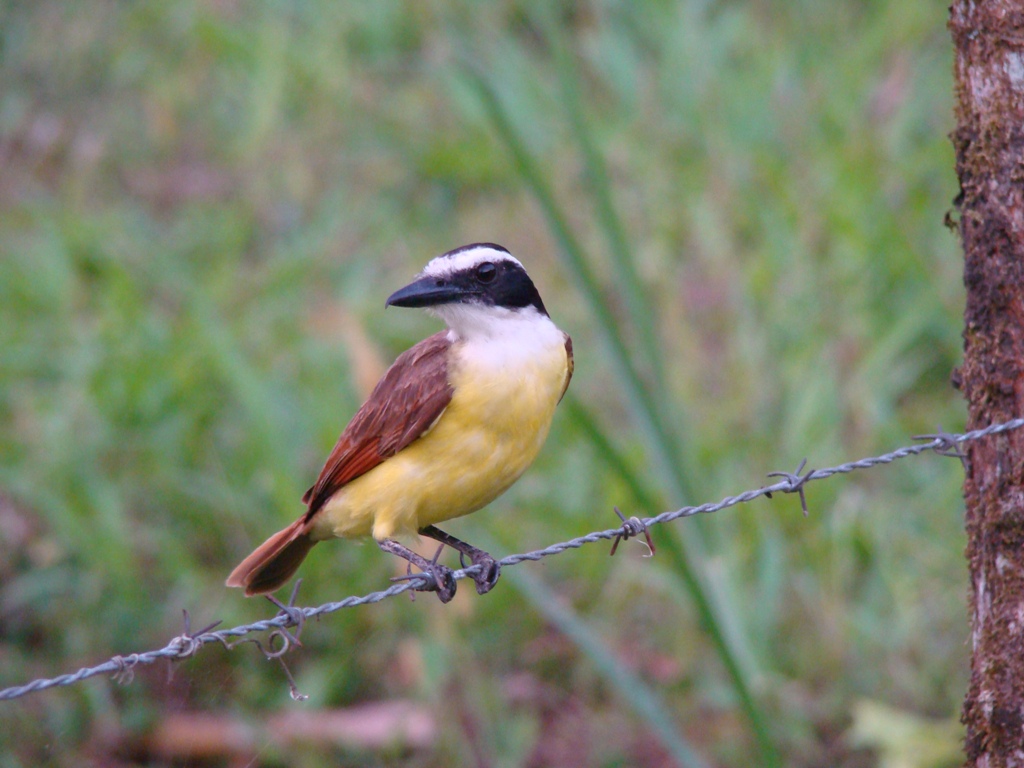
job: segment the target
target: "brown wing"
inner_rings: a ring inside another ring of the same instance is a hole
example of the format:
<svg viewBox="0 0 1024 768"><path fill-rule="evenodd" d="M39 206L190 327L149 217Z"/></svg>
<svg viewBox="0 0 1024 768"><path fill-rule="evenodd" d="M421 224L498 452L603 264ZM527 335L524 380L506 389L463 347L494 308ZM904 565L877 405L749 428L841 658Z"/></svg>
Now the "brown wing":
<svg viewBox="0 0 1024 768"><path fill-rule="evenodd" d="M571 337L567 334L565 334L565 348L567 356L567 370L566 377L562 392L560 396L559 401L563 398L567 390L573 374L574 368L574 362L572 342Z"/></svg>
<svg viewBox="0 0 1024 768"><path fill-rule="evenodd" d="M432 426L450 402L453 390L448 381L447 370L448 351L451 345L446 332L440 332L422 341L399 356L342 433L326 462L317 481L302 498L309 505L304 520L308 521L339 488L370 470L414 441Z"/></svg>

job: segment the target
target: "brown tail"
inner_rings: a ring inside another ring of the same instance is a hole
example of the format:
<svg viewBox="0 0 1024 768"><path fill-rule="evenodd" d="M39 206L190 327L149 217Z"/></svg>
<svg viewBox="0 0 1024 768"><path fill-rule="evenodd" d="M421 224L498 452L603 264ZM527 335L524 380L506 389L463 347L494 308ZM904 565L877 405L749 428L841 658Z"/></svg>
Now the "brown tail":
<svg viewBox="0 0 1024 768"><path fill-rule="evenodd" d="M260 595L272 592L281 586L293 575L316 542L311 537L305 520L302 516L289 526L270 537L239 564L228 577L226 583L227 587L244 587L246 596Z"/></svg>

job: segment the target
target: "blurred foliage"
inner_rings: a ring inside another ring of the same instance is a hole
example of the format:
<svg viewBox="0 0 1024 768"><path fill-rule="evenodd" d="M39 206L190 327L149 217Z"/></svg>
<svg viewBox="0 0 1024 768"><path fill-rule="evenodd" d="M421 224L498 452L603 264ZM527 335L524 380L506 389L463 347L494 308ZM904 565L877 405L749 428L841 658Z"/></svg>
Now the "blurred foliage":
<svg viewBox="0 0 1024 768"><path fill-rule="evenodd" d="M851 741L856 744L870 745L879 751L879 768L943 768L962 764L963 729L958 716L938 721L909 714L875 702L865 700L857 703L852 710L853 721L850 731Z"/></svg>
<svg viewBox="0 0 1024 768"><path fill-rule="evenodd" d="M755 487L769 470L828 465L899 446L915 433L962 426L961 406L947 379L959 358L960 254L942 219L957 188L952 168L950 55L943 3L691 0L546 4L529 0L359 3L205 0L76 3L0 1L0 686L163 645L189 609L194 626L255 620L274 609L223 589L224 576L257 542L301 513L299 499L340 430L388 361L437 326L417 312L382 311L383 298L436 254L473 240L499 241L526 263L557 323L573 336L578 372L539 463L490 510L453 524L451 532L509 554L613 525L612 505L642 515ZM0 765L165 765L190 759L153 736L179 713L203 713L254 728L250 756L192 752L193 763L270 765L668 765L683 763L864 766L880 758L849 733L858 700L874 700L912 719L955 717L967 678L959 466L927 457L808 488L809 519L791 497L761 502L656 530L660 556L642 560L634 543L612 561L596 546L513 571L484 599L466 589L446 608L427 596L341 612L307 627L288 663L307 702L292 703L282 671L247 644L230 652L212 648L175 669L139 669L130 686L102 679L0 705ZM384 700L411 700L434 718L428 744L359 748L312 740L285 748L273 714L308 716ZM314 604L379 588L397 567L373 547L338 541L316 547L303 569L302 603Z"/></svg>

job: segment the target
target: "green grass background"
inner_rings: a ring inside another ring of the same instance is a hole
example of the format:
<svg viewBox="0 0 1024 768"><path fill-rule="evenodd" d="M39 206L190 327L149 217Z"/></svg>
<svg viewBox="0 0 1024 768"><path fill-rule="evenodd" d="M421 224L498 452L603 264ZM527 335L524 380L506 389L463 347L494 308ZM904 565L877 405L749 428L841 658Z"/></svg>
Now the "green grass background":
<svg viewBox="0 0 1024 768"><path fill-rule="evenodd" d="M952 154L951 52L943 2L785 0L547 3L531 0L361 3L205 0L76 3L0 1L0 685L13 685L161 645L182 630L182 608L196 628L221 618L228 626L268 616L274 609L221 586L229 569L265 536L292 520L333 441L387 362L438 326L420 313L383 309L383 299L436 254L474 240L501 242L528 266L556 322L573 336L577 373L540 460L506 496L450 531L506 555L614 525L613 505L642 516L760 486L767 471L829 465L895 448L916 433L962 427L962 406L948 379L960 356L961 281L958 242L942 223L957 189ZM307 626L288 663L307 702L292 702L282 670L252 647L208 648L187 664L139 669L131 685L103 678L0 705L0 765L310 765L504 766L751 765L840 766L957 764L956 716L967 678L966 578L957 462L929 456L809 487L809 518L789 495L658 528L654 560L632 542L613 560L602 544L510 570L486 598L465 587L447 608L429 596L343 611ZM410 701L434 718L427 744L366 749L309 740L282 747L270 719L390 700ZM338 542L318 546L304 566L300 602L311 605L383 587L396 567L374 547ZM149 735L182 711L250 725L255 754L185 759L156 752ZM931 727L949 735L950 748L927 758L913 744Z"/></svg>

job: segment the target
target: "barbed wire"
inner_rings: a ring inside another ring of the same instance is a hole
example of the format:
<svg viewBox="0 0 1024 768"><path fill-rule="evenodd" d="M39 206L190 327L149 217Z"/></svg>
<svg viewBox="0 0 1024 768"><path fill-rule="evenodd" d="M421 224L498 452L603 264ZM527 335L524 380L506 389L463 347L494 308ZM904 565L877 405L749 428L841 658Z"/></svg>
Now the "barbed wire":
<svg viewBox="0 0 1024 768"><path fill-rule="evenodd" d="M33 692L74 684L97 675L110 674L120 682L130 682L136 666L153 664L161 659L183 660L195 655L207 644L218 642L230 650L241 642L254 642L267 657L280 659L298 639L288 629L295 627L300 630L306 620L346 608L375 603L425 585L431 577L419 573L416 578L401 581L384 590L311 607L293 606L296 590L287 606L273 600L280 610L274 617L226 629L214 630L220 621L192 635L188 613L185 611L185 631L161 649L115 656L104 663L52 678L40 678L26 684L0 690L0 701L16 699ZM845 463L832 467L804 472L805 458L794 473L774 472L767 475L783 477L779 482L727 497L718 502L684 507L647 518L631 517L616 528L596 531L534 551L507 556L498 561L501 568L527 561L534 561L603 540L619 540L645 533L649 527L687 517L716 512L763 496L771 498L773 493L798 493L805 515L808 511L803 489L807 483L880 465L931 451L966 462L966 457L959 449L960 444L1024 427L1024 418L1017 418L981 429L958 434L944 432L940 427L937 433L912 437L926 442L902 447L888 453ZM231 642L231 638L244 638L249 634L270 631L267 648L253 638ZM481 566L475 565L453 571L453 578L460 580L477 573ZM292 696L299 696L292 683ZM273 648L276 640L281 647Z"/></svg>

